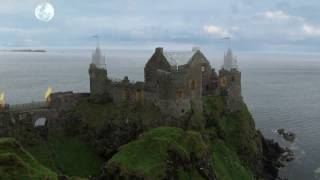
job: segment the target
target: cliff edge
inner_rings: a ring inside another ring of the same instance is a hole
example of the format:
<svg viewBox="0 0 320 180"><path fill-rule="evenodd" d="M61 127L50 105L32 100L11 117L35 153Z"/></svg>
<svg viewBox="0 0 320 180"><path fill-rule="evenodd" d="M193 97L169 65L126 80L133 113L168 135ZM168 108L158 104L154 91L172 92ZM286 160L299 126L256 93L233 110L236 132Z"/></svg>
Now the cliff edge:
<svg viewBox="0 0 320 180"><path fill-rule="evenodd" d="M34 157L29 159L44 163L47 168L51 168L52 172L45 168L33 169L32 172L45 174L55 179L58 174L62 174L92 179L209 179L227 180L240 179L274 179L278 178L279 158L284 151L278 144L264 138L260 132L256 130L253 118L243 102L238 111L231 112L227 107L225 99L221 96L206 96L203 100L203 114L192 110L179 118L170 117L162 114L160 109L155 106L149 105L121 103L117 104L110 102L97 103L90 98L84 99L70 111L60 112L58 118L48 128L48 136L40 137L36 130L30 132L25 136L25 131L21 131L22 125L18 126L11 124L7 134L16 138L22 142ZM0 164L2 169L14 169L15 164ZM2 171L0 175L13 176L7 172ZM10 121L9 116L3 116L5 120ZM22 148L19 144L14 147Z"/></svg>

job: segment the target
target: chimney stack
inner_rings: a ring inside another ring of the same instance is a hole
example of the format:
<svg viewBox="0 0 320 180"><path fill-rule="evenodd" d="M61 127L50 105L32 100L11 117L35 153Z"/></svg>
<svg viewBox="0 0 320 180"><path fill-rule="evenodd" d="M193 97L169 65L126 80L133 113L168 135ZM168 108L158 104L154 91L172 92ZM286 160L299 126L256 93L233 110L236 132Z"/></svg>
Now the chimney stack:
<svg viewBox="0 0 320 180"><path fill-rule="evenodd" d="M192 50L192 52L195 52L200 51L200 48L198 47L193 47Z"/></svg>
<svg viewBox="0 0 320 180"><path fill-rule="evenodd" d="M157 47L155 50L156 53L163 53L163 48L161 47Z"/></svg>

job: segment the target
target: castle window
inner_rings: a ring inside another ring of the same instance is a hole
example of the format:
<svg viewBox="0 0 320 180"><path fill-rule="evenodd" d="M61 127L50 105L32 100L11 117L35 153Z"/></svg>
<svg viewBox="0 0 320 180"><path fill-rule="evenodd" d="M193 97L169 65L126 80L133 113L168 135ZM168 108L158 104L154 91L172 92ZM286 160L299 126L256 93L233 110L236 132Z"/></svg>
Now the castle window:
<svg viewBox="0 0 320 180"><path fill-rule="evenodd" d="M220 83L221 87L225 88L226 87L228 82L227 83L227 78L226 77L222 77L220 80Z"/></svg>
<svg viewBox="0 0 320 180"><path fill-rule="evenodd" d="M192 80L190 85L190 89L193 90L196 88L196 81L194 80Z"/></svg>
<svg viewBox="0 0 320 180"><path fill-rule="evenodd" d="M222 97L223 95L224 97L229 95L228 91L226 90L222 90L221 93Z"/></svg>
<svg viewBox="0 0 320 180"><path fill-rule="evenodd" d="M202 65L201 70L203 72L205 72L205 65Z"/></svg>
<svg viewBox="0 0 320 180"><path fill-rule="evenodd" d="M176 97L177 99L181 99L183 96L183 91L181 90L177 90L176 93Z"/></svg>
<svg viewBox="0 0 320 180"><path fill-rule="evenodd" d="M129 91L130 90L126 89L124 91L124 98L125 100L129 100L130 96Z"/></svg>
<svg viewBox="0 0 320 180"><path fill-rule="evenodd" d="M139 88L136 92L136 101L141 102L143 99L143 95L141 90Z"/></svg>
<svg viewBox="0 0 320 180"><path fill-rule="evenodd" d="M231 78L231 82L235 82L235 77L233 75Z"/></svg>

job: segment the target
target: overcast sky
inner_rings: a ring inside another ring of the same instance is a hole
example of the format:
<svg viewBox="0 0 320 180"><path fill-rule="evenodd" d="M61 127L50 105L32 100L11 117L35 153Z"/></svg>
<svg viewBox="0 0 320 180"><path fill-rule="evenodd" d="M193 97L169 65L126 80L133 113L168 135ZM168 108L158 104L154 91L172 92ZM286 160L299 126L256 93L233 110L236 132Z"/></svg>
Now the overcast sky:
<svg viewBox="0 0 320 180"><path fill-rule="evenodd" d="M314 0L225 0L93 0L48 0L55 7L55 18L49 22L41 22L34 17L34 10L36 5L46 0L0 0L0 47L91 47L94 43L93 35L98 34L101 38L101 42L105 47L122 48L153 48L158 45L178 49L193 46L205 47L214 49L225 48L226 44L222 38L226 36L232 37L232 46L239 51L274 51L297 52L316 52L320 50L320 0Z"/></svg>

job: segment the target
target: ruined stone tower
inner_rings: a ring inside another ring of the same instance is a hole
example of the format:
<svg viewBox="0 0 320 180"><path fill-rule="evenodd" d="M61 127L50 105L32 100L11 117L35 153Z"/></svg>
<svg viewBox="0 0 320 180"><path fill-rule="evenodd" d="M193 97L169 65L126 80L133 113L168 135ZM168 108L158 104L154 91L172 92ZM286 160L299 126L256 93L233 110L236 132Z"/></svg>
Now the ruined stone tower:
<svg viewBox="0 0 320 180"><path fill-rule="evenodd" d="M166 52L161 48L156 48L155 52L145 66L145 84L147 91L152 93L157 97L157 101L158 106L165 111L179 116L191 110L202 111L202 95L213 94L214 90L214 84L211 80L216 79L216 75L209 62L200 50L199 48L194 48L190 51L170 51Z"/></svg>
<svg viewBox="0 0 320 180"><path fill-rule="evenodd" d="M239 110L240 105L243 101L242 102L241 85L241 73L238 69L237 60L235 56L233 54L232 50L229 48L227 52L228 53L224 55L224 63L221 70L219 72L219 76L221 95L225 97L227 104L228 108L232 111L236 111Z"/></svg>
<svg viewBox="0 0 320 180"><path fill-rule="evenodd" d="M102 53L99 44L98 44L95 51L93 52L92 57L92 62L90 65L89 71L90 79L90 89L91 95L95 96L96 95L102 95L106 93L108 79L107 77L107 73L105 61L105 57Z"/></svg>

